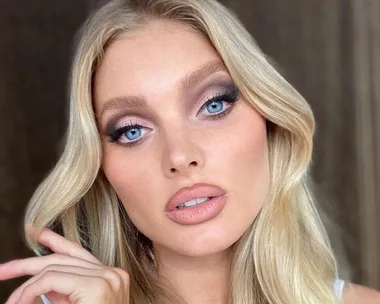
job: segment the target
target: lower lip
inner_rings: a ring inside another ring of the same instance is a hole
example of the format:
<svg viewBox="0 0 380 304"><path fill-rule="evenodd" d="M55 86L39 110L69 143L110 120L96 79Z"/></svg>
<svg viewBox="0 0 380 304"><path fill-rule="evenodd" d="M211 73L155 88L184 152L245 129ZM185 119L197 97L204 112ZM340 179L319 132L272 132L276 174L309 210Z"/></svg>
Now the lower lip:
<svg viewBox="0 0 380 304"><path fill-rule="evenodd" d="M214 197L206 202L189 207L186 207L182 209L176 209L166 212L166 214L170 219L179 224L186 225L192 225L201 223L212 219L216 217L223 209L226 203L226 196L224 195L222 196Z"/></svg>

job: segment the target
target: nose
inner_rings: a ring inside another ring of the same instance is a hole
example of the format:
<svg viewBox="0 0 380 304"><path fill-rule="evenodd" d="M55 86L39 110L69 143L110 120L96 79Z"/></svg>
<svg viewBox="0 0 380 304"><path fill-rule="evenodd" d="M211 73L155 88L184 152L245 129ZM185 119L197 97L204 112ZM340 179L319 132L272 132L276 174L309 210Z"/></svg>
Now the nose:
<svg viewBox="0 0 380 304"><path fill-rule="evenodd" d="M163 162L164 171L166 177L171 178L178 176L183 176L190 177L196 171L203 168L205 165L205 158L201 143L196 140L196 136L191 137L188 132L176 132L166 139L164 143Z"/></svg>

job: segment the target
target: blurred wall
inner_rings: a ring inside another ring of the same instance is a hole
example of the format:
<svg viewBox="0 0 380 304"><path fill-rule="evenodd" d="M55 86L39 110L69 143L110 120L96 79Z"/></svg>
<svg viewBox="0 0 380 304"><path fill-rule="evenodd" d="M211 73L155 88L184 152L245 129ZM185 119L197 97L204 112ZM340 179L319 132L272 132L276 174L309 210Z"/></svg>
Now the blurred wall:
<svg viewBox="0 0 380 304"><path fill-rule="evenodd" d="M60 1L40 0L36 1L22 0L14 1L0 0L0 263L8 260L33 255L26 248L21 235L22 219L27 202L38 184L51 168L57 158L57 146L64 133L65 126L67 77L70 64L73 35L85 17L88 8L83 1L70 0ZM22 280L15 280L7 282L0 282L0 303L4 303L6 297Z"/></svg>
<svg viewBox="0 0 380 304"><path fill-rule="evenodd" d="M283 75L302 93L312 106L317 122L313 171L317 195L326 214L325 218L332 235L334 248L342 258L342 276L350 276L356 282L380 288L380 225L378 219L380 215L380 137L380 90L380 58L380 2L376 0L327 0L321 1L287 0L224 0L238 15ZM21 235L21 224L25 206L37 185L56 161L59 141L64 132L66 121L66 90L73 37L75 32L96 0L36 1L13 1L0 0L0 249L0 262L31 255L25 247ZM23 280L0 282L0 303ZM344 264L346 258L349 268Z"/></svg>

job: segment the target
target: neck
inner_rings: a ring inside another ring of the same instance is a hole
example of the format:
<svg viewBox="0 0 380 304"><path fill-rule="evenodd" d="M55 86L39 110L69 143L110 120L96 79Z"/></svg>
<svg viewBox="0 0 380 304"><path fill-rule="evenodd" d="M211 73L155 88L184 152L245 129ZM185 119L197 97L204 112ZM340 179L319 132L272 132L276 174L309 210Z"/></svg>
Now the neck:
<svg viewBox="0 0 380 304"><path fill-rule="evenodd" d="M206 256L198 257L191 257L179 254L165 248L155 246L156 256L159 262L159 276L169 282L171 288L184 300L186 304L227 304L229 295L229 282L231 250L229 249L225 251Z"/></svg>

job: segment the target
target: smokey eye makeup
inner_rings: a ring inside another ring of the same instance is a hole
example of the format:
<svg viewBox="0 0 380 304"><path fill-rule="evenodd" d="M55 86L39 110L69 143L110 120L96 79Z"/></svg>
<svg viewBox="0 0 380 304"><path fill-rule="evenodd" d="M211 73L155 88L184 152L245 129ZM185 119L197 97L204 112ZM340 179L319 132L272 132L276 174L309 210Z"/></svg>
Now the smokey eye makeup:
<svg viewBox="0 0 380 304"><path fill-rule="evenodd" d="M231 84L221 92L217 93L206 99L206 103L205 101L200 109L196 115L214 120L222 118L230 113L234 104L239 98L239 91L236 85Z"/></svg>
<svg viewBox="0 0 380 304"><path fill-rule="evenodd" d="M123 126L116 126L107 136L110 142L114 143L118 141L126 145L131 145L137 143L144 135L150 131L148 127L144 126L138 122L130 121L129 121ZM122 141L121 139L122 137L126 138Z"/></svg>
<svg viewBox="0 0 380 304"><path fill-rule="evenodd" d="M239 100L240 94L236 85L230 82L229 84L219 85L217 92L203 98L201 105L197 111L196 116L203 120L217 120L227 116L233 109L235 103ZM137 145L143 142L147 135L152 129L150 128L140 120L133 118L135 119L120 119L115 122L112 120L107 124L105 134L109 142L114 143L118 143L125 146L130 147Z"/></svg>

